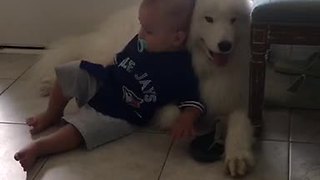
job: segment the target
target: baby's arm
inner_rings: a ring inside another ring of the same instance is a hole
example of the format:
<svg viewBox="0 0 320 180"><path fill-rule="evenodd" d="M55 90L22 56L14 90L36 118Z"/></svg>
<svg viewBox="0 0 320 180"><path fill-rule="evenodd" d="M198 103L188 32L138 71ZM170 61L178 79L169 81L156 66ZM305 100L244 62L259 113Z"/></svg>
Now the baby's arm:
<svg viewBox="0 0 320 180"><path fill-rule="evenodd" d="M196 131L194 125L195 121L199 119L203 113L202 111L197 108L191 107L187 107L183 109L182 109L180 114L176 120L171 132L172 138L174 140L180 139L183 138L191 137L195 136Z"/></svg>

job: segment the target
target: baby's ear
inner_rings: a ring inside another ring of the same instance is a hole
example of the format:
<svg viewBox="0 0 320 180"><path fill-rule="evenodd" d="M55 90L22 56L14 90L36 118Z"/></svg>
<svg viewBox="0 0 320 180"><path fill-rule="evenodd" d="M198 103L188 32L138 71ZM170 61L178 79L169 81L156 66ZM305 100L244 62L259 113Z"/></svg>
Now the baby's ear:
<svg viewBox="0 0 320 180"><path fill-rule="evenodd" d="M177 31L175 37L174 42L176 46L180 46L184 44L186 42L187 34L186 32L182 31Z"/></svg>

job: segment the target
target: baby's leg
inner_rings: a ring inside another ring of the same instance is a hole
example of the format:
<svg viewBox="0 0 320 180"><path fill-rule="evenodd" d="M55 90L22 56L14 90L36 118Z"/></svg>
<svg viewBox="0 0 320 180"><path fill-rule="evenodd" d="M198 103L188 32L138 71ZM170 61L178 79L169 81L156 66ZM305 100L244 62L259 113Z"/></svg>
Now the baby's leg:
<svg viewBox="0 0 320 180"><path fill-rule="evenodd" d="M24 170L25 171L29 171L31 169L35 162L38 157L50 154L53 154L63 152L74 149L80 146L83 140L81 135L77 129L73 126L71 124L67 124L60 129L54 133L48 136L39 139L31 143L24 148L17 152L14 156L15 160L19 161Z"/></svg>
<svg viewBox="0 0 320 180"><path fill-rule="evenodd" d="M31 134L35 134L44 130L54 124L60 121L61 118L63 114L63 112L67 104L71 98L67 97L64 96L61 88L57 81L56 81L52 90L52 92L50 95L49 103L46 111L35 116L27 119L26 122L30 127L32 127L30 131Z"/></svg>

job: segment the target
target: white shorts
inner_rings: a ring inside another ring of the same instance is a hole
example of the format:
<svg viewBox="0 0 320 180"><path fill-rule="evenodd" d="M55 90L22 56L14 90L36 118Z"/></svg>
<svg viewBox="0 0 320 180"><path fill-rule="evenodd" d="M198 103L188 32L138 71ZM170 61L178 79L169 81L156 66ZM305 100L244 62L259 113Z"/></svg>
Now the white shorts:
<svg viewBox="0 0 320 180"><path fill-rule="evenodd" d="M56 72L57 78L58 83L62 89L64 96L69 97L75 98L77 102L80 109L77 113L63 116L63 119L67 122L73 125L81 134L84 140L87 149L91 149L108 142L115 140L124 136L128 135L134 131L135 126L122 119L111 117L98 112L87 104L87 103L95 94L101 83L87 73L87 71L80 69L80 61L73 61L55 68Z"/></svg>

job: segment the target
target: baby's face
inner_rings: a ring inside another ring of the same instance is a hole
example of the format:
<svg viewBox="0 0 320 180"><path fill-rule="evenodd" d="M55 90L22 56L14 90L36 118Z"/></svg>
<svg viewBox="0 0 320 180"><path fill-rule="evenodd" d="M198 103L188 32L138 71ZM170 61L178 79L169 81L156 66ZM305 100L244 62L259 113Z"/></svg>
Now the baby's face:
<svg viewBox="0 0 320 180"><path fill-rule="evenodd" d="M139 38L141 38L145 40L147 44L147 51L152 52L172 51L176 49L177 44L175 41L175 39L177 31L167 17L165 17L160 11L155 8L148 8L144 7L146 8L140 8L139 15L139 19L141 26L139 33Z"/></svg>

